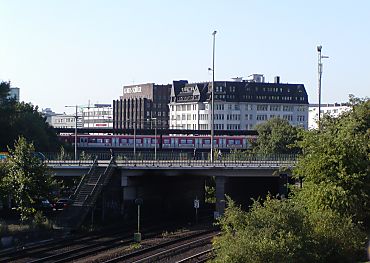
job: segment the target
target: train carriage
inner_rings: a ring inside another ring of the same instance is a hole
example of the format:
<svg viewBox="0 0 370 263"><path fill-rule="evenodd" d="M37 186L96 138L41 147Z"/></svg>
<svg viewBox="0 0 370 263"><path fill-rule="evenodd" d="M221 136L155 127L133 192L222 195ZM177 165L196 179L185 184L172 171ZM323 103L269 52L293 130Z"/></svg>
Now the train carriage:
<svg viewBox="0 0 370 263"><path fill-rule="evenodd" d="M137 149L154 149L156 146L158 150L160 148L172 150L170 149L211 149L211 141L210 136L200 136L196 135L192 136L172 135L157 136L156 138L152 135L137 135L135 139L133 135L86 135L82 134L77 136L77 145L80 149L97 148L106 148L129 149L134 147L134 143ZM227 150L232 149L247 149L250 145L249 141L255 139L254 136L215 136L213 144L214 148ZM75 136L72 133L67 135L59 135L61 141L74 145Z"/></svg>

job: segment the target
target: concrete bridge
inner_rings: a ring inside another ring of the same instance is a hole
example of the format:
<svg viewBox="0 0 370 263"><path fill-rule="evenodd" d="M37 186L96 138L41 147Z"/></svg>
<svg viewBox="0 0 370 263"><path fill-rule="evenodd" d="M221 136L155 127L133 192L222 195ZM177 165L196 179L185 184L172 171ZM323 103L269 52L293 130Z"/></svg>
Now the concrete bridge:
<svg viewBox="0 0 370 263"><path fill-rule="evenodd" d="M274 195L279 194L287 194L287 185L291 168L295 165L296 160L295 156L288 155L262 157L253 155L246 159L226 158L212 162L208 160L184 159L180 160L170 159L163 160L143 159L139 160L135 159L115 158L115 169L108 185L104 187L101 194L103 209L106 203L118 203L115 207L119 207L121 213L125 214L134 210L134 200L140 198L144 200L144 208L153 213L157 212L161 213L172 211L172 213L185 214L191 213L194 208L194 199L199 199L200 207L204 207L206 198L205 187L210 186L214 187L215 193L215 216L224 214L225 205L225 195L229 195L233 200L245 207L251 204L251 198L257 198L265 195L269 192ZM93 164L93 160L47 160L46 162L56 177L78 177L87 174ZM97 167L108 167L110 161L104 160L96 160ZM282 168L286 168L284 173L279 172Z"/></svg>

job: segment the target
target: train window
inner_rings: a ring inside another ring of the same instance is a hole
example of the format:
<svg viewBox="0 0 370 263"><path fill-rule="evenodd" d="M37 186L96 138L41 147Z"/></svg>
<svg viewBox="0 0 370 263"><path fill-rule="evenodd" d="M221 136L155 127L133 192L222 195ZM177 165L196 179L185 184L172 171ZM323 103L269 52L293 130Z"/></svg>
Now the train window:
<svg viewBox="0 0 370 263"><path fill-rule="evenodd" d="M164 139L164 144L169 144L170 142L170 140L168 139Z"/></svg>
<svg viewBox="0 0 370 263"><path fill-rule="evenodd" d="M228 144L231 145L235 144L234 143L234 140L229 140Z"/></svg>
<svg viewBox="0 0 370 263"><path fill-rule="evenodd" d="M210 139L205 139L204 142L204 144L210 144Z"/></svg>
<svg viewBox="0 0 370 263"><path fill-rule="evenodd" d="M242 144L241 143L241 141L239 140L235 140L235 144L238 145Z"/></svg>
<svg viewBox="0 0 370 263"><path fill-rule="evenodd" d="M141 143L141 139L136 139L136 143L139 144Z"/></svg>
<svg viewBox="0 0 370 263"><path fill-rule="evenodd" d="M134 142L134 140L132 139L128 139L129 144L133 144Z"/></svg>
<svg viewBox="0 0 370 263"><path fill-rule="evenodd" d="M91 138L90 141L92 143L96 143L96 139L95 138Z"/></svg>
<svg viewBox="0 0 370 263"><path fill-rule="evenodd" d="M105 143L109 143L110 141L110 139L105 139Z"/></svg>
<svg viewBox="0 0 370 263"><path fill-rule="evenodd" d="M104 141L101 139L97 139L97 143L102 143Z"/></svg>
<svg viewBox="0 0 370 263"><path fill-rule="evenodd" d="M186 139L181 139L180 142L182 144L186 144Z"/></svg>
<svg viewBox="0 0 370 263"><path fill-rule="evenodd" d="M154 144L156 144L156 142L154 138L152 140L151 138L151 143Z"/></svg>
<svg viewBox="0 0 370 263"><path fill-rule="evenodd" d="M121 142L122 143L126 144L127 143L127 139L122 139Z"/></svg>
<svg viewBox="0 0 370 263"><path fill-rule="evenodd" d="M188 139L187 142L187 144L193 144L193 140L192 139Z"/></svg>

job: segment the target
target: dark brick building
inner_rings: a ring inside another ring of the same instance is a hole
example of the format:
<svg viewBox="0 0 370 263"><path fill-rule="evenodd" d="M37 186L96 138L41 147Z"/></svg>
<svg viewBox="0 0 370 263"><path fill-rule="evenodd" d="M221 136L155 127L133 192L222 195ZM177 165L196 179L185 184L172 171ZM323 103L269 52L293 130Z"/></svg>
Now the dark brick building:
<svg viewBox="0 0 370 263"><path fill-rule="evenodd" d="M168 104L170 101L171 84L163 85L159 85L152 83L148 83L146 84L142 84L126 86L123 87L123 94L119 100L113 100L113 127L117 129L133 128L136 124L136 128L140 129L151 128L156 121L158 129L165 129L169 127L169 109Z"/></svg>

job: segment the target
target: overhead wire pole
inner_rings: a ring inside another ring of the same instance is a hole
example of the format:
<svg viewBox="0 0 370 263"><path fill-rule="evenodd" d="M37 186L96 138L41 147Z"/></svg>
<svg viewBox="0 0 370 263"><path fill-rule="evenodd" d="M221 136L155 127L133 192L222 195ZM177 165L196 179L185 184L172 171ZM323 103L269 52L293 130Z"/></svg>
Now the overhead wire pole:
<svg viewBox="0 0 370 263"><path fill-rule="evenodd" d="M212 73L212 81L211 100L211 152L210 150L211 156L211 161L213 164L214 160L214 97L215 71L215 36L217 32L216 30L212 33L213 37L213 54Z"/></svg>
<svg viewBox="0 0 370 263"><path fill-rule="evenodd" d="M328 56L324 56L321 54L322 48L321 44L320 46L317 46L318 56L318 102L318 129L321 130L321 89L322 75L323 69L322 58L329 58Z"/></svg>
<svg viewBox="0 0 370 263"><path fill-rule="evenodd" d="M134 149L133 147L134 154L134 158L136 161L136 121L133 122L134 128Z"/></svg>
<svg viewBox="0 0 370 263"><path fill-rule="evenodd" d="M78 105L74 105L76 106L64 106L67 107L75 107L76 111L75 112L75 125L74 142L74 154L76 162L77 160L77 129L78 113Z"/></svg>

